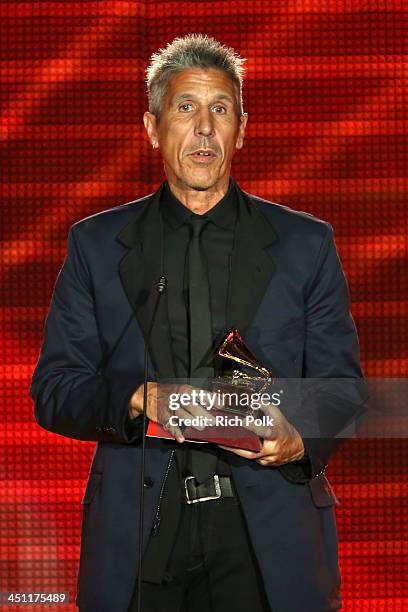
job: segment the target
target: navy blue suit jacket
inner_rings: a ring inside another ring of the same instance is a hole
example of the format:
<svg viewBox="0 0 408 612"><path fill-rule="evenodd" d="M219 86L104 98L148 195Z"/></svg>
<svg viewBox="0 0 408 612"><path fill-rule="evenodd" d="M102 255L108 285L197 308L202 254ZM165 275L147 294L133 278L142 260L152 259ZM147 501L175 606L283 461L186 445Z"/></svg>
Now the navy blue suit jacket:
<svg viewBox="0 0 408 612"><path fill-rule="evenodd" d="M43 428L71 438L97 442L83 500L83 520L77 603L84 612L124 612L128 609L137 575L138 515L141 428L140 419L130 420L127 412L130 398L143 379L144 336L149 323L155 298L154 286L160 274L159 202L162 186L154 194L83 219L70 227L67 255L56 282L46 322L44 340L30 390L35 403L35 418ZM227 325L238 327L252 352L280 378L348 378L357 382L346 403L311 406L321 424L335 422L338 430L364 408L365 394L358 382L362 378L356 329L349 311L348 289L329 224L314 217L238 190L239 198L236 247L233 254L231 276L231 304ZM337 500L323 471L337 443L331 439L305 438L304 442L312 465L312 480L297 484L296 464L271 469L230 453L231 467L272 610L276 612L327 612L340 609L340 579L337 554L337 538L333 508ZM144 542L148 541L161 485L174 442L147 439ZM149 380L168 374L172 359L166 300L162 300L150 343Z"/></svg>

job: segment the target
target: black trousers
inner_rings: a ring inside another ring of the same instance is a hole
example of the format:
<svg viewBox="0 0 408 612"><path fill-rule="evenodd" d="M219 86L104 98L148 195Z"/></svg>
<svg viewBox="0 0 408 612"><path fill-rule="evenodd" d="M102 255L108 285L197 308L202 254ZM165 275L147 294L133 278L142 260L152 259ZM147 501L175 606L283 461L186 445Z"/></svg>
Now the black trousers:
<svg viewBox="0 0 408 612"><path fill-rule="evenodd" d="M271 612L263 586L263 582L253 550L238 497L233 497L191 504L183 504L178 532L165 575L165 581L161 584L142 582L142 612ZM129 612L137 612L137 591L136 589Z"/></svg>

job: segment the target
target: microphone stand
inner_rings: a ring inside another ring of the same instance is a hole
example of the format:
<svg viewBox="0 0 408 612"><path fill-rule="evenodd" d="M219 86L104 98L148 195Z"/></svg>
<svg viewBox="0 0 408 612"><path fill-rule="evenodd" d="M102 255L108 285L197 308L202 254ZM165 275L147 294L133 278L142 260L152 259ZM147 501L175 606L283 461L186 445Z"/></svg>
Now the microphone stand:
<svg viewBox="0 0 408 612"><path fill-rule="evenodd" d="M139 528L138 584L137 611L142 612L141 605L142 569L143 540L144 510L144 486L145 464L146 436L147 417L146 413L147 407L147 389L148 367L148 345L156 316L161 296L164 294L167 284L167 280L164 276L160 276L159 281L156 286L157 294L156 300L145 343L144 364L144 377L143 400L142 423L142 450L140 476L140 505Z"/></svg>

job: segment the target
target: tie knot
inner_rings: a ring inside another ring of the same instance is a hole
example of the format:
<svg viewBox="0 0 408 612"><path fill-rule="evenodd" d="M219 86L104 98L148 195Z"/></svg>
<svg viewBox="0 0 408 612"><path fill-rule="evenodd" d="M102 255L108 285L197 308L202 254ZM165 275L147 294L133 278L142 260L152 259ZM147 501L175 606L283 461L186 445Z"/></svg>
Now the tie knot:
<svg viewBox="0 0 408 612"><path fill-rule="evenodd" d="M202 216L196 215L190 217L189 222L192 229L192 233L194 238L198 238L200 236L203 229L209 222L210 220L204 215Z"/></svg>

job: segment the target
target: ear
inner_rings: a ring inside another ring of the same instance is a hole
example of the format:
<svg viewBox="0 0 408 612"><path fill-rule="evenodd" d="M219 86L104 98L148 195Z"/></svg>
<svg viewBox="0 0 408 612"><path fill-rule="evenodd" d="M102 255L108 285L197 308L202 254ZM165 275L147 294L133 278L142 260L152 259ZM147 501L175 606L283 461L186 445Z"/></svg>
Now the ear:
<svg viewBox="0 0 408 612"><path fill-rule="evenodd" d="M147 111L143 114L143 122L151 144L153 148L158 148L157 122L155 115Z"/></svg>
<svg viewBox="0 0 408 612"><path fill-rule="evenodd" d="M248 113L242 113L239 119L240 123L239 128L236 144L236 149L241 149L243 145L246 126L248 119Z"/></svg>

